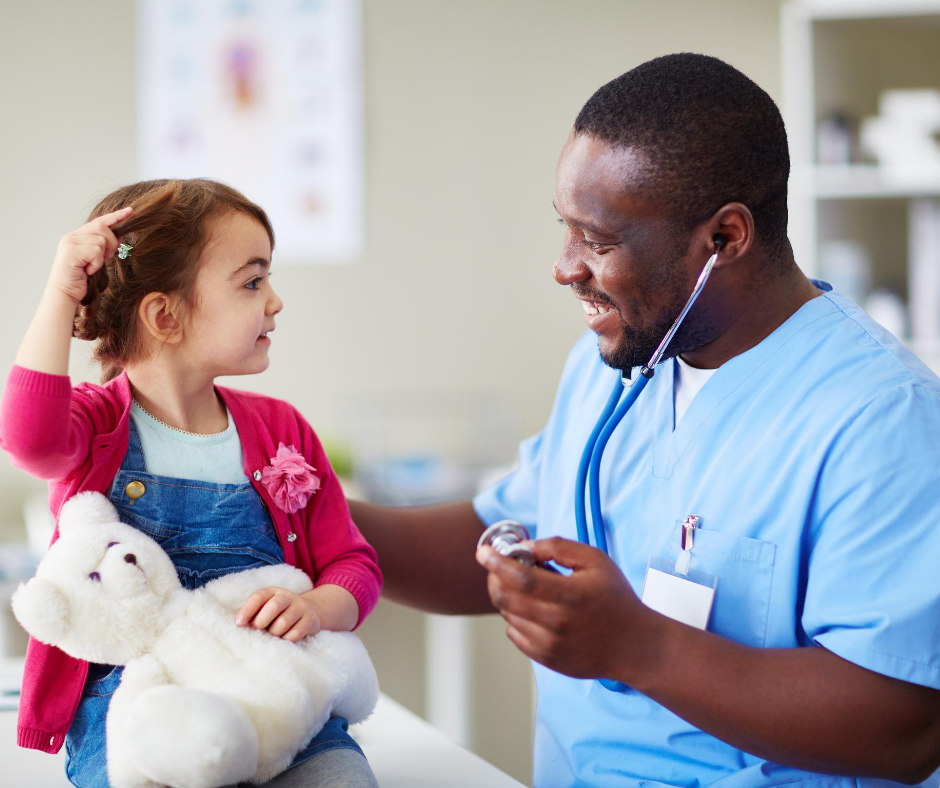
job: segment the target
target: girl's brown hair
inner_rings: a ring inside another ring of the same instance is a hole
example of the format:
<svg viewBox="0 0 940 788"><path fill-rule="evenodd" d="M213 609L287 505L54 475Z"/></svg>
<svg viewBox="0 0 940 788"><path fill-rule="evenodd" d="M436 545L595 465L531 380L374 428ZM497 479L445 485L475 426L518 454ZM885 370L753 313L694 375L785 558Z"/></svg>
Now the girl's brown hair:
<svg viewBox="0 0 940 788"><path fill-rule="evenodd" d="M274 233L266 213L237 191L221 183L206 179L170 180L165 179L140 182L123 187L104 197L91 212L88 220L133 205L134 211L130 217L110 229L133 249L125 259L113 256L88 280L88 291L76 316L73 333L77 338L98 341L94 354L103 369L103 382L116 377L126 365L140 358L144 350L137 309L145 295L154 292L179 295L185 305L191 306L199 259L208 240L211 220L228 213L241 212L257 220L263 227L274 247Z"/></svg>

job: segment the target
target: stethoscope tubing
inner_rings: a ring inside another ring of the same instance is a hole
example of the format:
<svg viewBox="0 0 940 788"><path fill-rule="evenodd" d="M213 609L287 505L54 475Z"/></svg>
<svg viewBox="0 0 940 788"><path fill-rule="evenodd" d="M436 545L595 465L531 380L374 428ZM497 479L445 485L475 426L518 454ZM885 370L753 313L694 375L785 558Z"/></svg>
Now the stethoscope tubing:
<svg viewBox="0 0 940 788"><path fill-rule="evenodd" d="M623 389L623 384L619 379L584 448L579 465L576 483L575 506L575 515L578 540L585 544L590 544L586 521L586 502L584 492L587 486L588 476L591 460L598 438L615 410ZM592 506L592 517L595 517Z"/></svg>
<svg viewBox="0 0 940 788"><path fill-rule="evenodd" d="M722 239L700 273L693 291L683 309L659 344L649 361L641 370L637 378L628 388L626 399L617 407L626 383L625 373L617 382L583 450L577 473L575 497L575 516L578 540L585 544L590 544L586 522L585 489L590 502L591 515L596 547L609 556L604 518L601 510L600 489L600 467L604 451L611 436L654 375L654 369L660 362L676 332L704 288L724 243ZM608 690L620 693L628 692L630 688L624 683L611 679L598 679L599 683Z"/></svg>
<svg viewBox="0 0 940 788"><path fill-rule="evenodd" d="M609 439L637 398L652 378L652 374L640 374L628 389L627 396L614 413L604 424L596 443L596 447L592 447L589 470L589 493L592 523L595 536L595 545L609 555L605 525L601 508L599 475L602 457ZM624 384L619 380L610 401L616 404ZM583 509L583 494L581 496Z"/></svg>
<svg viewBox="0 0 940 788"><path fill-rule="evenodd" d="M655 366L659 364L669 344L707 283L724 242L716 243L716 249L702 269L692 293L682 310L637 378L629 387L627 396L621 405L617 406L625 384L625 377L617 381L608 401L585 446L579 463L575 492L575 517L578 540L585 544L590 544L586 520L585 491L590 502L592 524L595 537L595 546L609 555L604 521L601 509L599 475L603 452L611 436L653 376Z"/></svg>

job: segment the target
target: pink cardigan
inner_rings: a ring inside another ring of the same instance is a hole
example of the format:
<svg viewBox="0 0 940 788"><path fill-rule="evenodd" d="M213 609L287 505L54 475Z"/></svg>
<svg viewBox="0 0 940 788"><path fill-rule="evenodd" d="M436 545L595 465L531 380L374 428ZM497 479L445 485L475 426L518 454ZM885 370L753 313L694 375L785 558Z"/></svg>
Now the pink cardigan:
<svg viewBox="0 0 940 788"><path fill-rule="evenodd" d="M242 443L246 475L268 508L287 562L306 571L316 586L333 583L350 591L358 602L361 622L377 604L382 580L375 553L352 522L341 487L312 428L294 408L285 402L257 394L216 387L234 420ZM50 507L57 520L63 503L78 492L92 490L106 494L123 460L128 445L131 390L126 373L102 386L84 383L73 388L68 377L42 373L14 366L7 381L0 410L0 446L10 454L13 464L37 477L49 480ZM79 703L89 664L72 658L55 648L29 639L19 711L17 741L20 746L55 753L60 749ZM316 470L322 484L307 506L292 515L280 510L254 475L276 455L279 442L294 446Z"/></svg>

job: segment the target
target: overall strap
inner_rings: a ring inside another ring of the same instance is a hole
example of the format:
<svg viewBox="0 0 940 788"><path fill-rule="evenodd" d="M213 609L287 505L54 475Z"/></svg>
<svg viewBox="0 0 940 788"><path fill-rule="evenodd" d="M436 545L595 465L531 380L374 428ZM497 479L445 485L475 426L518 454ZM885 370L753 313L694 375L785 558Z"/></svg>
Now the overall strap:
<svg viewBox="0 0 940 788"><path fill-rule="evenodd" d="M129 415L129 431L128 448L121 466L121 470L125 471L146 473L147 469L140 438L133 415Z"/></svg>

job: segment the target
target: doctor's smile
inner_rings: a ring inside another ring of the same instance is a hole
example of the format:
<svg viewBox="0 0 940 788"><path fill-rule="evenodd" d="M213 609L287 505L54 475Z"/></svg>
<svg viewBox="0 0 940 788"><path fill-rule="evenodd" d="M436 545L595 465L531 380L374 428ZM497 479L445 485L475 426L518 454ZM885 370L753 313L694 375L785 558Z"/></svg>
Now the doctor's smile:
<svg viewBox="0 0 940 788"><path fill-rule="evenodd" d="M619 322L619 311L610 303L605 301L591 300L578 297L581 301L585 317L585 321L590 329L601 334L608 321Z"/></svg>

